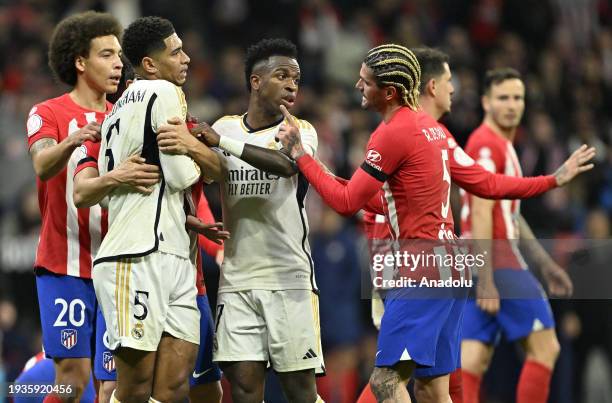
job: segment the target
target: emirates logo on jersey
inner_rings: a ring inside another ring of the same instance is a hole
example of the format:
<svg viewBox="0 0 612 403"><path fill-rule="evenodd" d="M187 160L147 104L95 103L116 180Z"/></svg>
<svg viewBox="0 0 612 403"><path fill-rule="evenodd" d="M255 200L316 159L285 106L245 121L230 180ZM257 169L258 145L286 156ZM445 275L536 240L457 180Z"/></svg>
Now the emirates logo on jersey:
<svg viewBox="0 0 612 403"><path fill-rule="evenodd" d="M367 152L366 159L367 160L374 163L379 162L381 161L382 157L379 152L378 152L375 150L370 150Z"/></svg>

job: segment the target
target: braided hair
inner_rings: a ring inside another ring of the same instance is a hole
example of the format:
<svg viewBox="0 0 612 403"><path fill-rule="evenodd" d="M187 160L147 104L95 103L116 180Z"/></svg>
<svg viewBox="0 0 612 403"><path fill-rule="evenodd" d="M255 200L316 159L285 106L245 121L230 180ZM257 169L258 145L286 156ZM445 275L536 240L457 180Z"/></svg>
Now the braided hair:
<svg viewBox="0 0 612 403"><path fill-rule="evenodd" d="M407 106L414 110L418 109L418 103L421 71L419 63L413 52L405 47L394 44L385 44L371 49L366 56L364 60L364 64L371 69L379 86L394 86L400 93L400 97L402 104Z"/></svg>

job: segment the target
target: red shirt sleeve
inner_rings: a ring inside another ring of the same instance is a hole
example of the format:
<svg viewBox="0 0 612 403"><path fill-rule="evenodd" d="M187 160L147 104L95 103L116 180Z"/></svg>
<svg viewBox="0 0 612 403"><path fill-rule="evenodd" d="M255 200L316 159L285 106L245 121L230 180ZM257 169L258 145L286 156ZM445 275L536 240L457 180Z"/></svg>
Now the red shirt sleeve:
<svg viewBox="0 0 612 403"><path fill-rule="evenodd" d="M78 151L82 153L75 169L74 175L75 175L84 169L88 167L94 168L98 171L98 161L100 150L100 142L85 141Z"/></svg>
<svg viewBox="0 0 612 403"><path fill-rule="evenodd" d="M448 144L455 144L450 150L451 179L465 190L479 197L494 199L512 199L533 197L545 192L557 186L556 178L553 175L522 178L493 173L482 166L495 167L495 171L500 172L499 157L493 149L482 146L475 147L475 154L481 157L483 165L477 163L452 140Z"/></svg>
<svg viewBox="0 0 612 403"><path fill-rule="evenodd" d="M384 191L381 189L378 193L371 198L366 204L363 209L367 212L375 215L378 214L383 215L385 214L384 209ZM340 183L345 185L349 182L347 179L335 176L336 181Z"/></svg>
<svg viewBox="0 0 612 403"><path fill-rule="evenodd" d="M402 162L404 157L402 152L403 148L399 146L402 142L394 142L389 132L374 132L368 145L365 159L360 168L356 171L348 182L343 184L336 180L334 176L326 173L316 161L310 155L305 155L297 160L298 167L327 204L337 212L343 215L349 216L353 215L367 204L373 197L377 196L389 173L393 173Z"/></svg>
<svg viewBox="0 0 612 403"><path fill-rule="evenodd" d="M30 111L26 125L27 129L27 133L28 149L37 141L43 138L51 138L55 140L59 143L59 128L55 116L50 107L44 104L35 105Z"/></svg>
<svg viewBox="0 0 612 403"><path fill-rule="evenodd" d="M203 194L202 195L198 203L197 210L197 217L205 223L207 224L211 224L215 222L215 220L207 200ZM198 238L199 246L204 249L205 253L212 257L216 257L218 252L223 249L223 245L219 245L199 233Z"/></svg>

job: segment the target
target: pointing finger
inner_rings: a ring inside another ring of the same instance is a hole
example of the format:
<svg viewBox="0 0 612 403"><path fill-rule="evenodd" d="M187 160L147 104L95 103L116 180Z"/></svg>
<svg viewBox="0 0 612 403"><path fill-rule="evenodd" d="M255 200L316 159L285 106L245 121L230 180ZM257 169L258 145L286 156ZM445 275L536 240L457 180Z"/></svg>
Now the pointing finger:
<svg viewBox="0 0 612 403"><path fill-rule="evenodd" d="M289 125L294 126L295 126L295 122L293 117L288 111L284 105L280 105L280 109L284 117Z"/></svg>

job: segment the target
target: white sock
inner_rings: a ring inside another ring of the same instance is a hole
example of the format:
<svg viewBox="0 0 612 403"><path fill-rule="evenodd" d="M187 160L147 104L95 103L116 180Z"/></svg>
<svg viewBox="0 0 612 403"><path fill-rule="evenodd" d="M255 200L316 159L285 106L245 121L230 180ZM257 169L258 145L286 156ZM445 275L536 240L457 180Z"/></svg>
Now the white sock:
<svg viewBox="0 0 612 403"><path fill-rule="evenodd" d="M115 396L116 389L114 389L111 395L110 399L110 403L121 403Z"/></svg>

